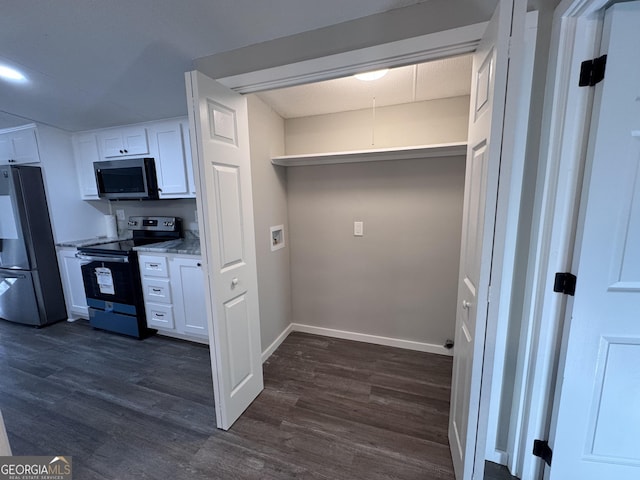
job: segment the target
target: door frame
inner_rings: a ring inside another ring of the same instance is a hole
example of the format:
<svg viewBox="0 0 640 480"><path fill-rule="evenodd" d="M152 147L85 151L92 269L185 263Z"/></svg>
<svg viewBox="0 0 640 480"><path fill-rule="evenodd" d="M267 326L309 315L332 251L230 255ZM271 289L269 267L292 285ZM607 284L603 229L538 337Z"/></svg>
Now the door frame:
<svg viewBox="0 0 640 480"><path fill-rule="evenodd" d="M514 141L502 147L510 151L518 150L523 155L519 162L513 162L513 155L508 155L501 165L500 181L495 190L486 194L498 197L496 212L493 258L482 258L492 263L492 287L486 325L491 337L483 346L483 367L482 384L486 386L480 393L478 404L479 417L476 441L475 470L482 473L489 439L489 460L503 459L501 452L493 452L497 428L496 414L502 388L502 379L504 346L509 318L510 288L504 294L499 284L511 285L514 272L515 244L517 240L518 214L513 208L514 203L519 203L522 186L522 163L524 159L523 144L527 139L521 139L520 143ZM250 93L331 79L364 71L428 61L475 51L484 33L487 21L458 28L352 51L237 75L215 79L220 83L240 93ZM525 122L527 115L519 116L517 110L523 106L519 104L510 110L511 119ZM517 54L525 48L523 42L513 42L512 49L513 58L520 58ZM527 24L517 26L520 35L524 35L524 29L531 26L531 17L527 17ZM518 83L509 95L516 97L519 89L524 87ZM510 86L517 84L510 75ZM520 7L525 8L523 2L515 2ZM521 61L518 68L524 68Z"/></svg>
<svg viewBox="0 0 640 480"><path fill-rule="evenodd" d="M509 450L509 469L521 478L542 479L544 462L531 454L534 439L549 439L555 399L558 367L564 360L564 352L560 350L564 330L571 320L566 297L552 291L555 272L570 271L575 262L574 249L594 89L578 87L580 62L598 56L604 12L608 0L562 0L554 11L551 42L545 93L531 242L529 255L523 327L520 345L521 356L518 360L516 380L523 379L523 389L513 401L510 421Z"/></svg>

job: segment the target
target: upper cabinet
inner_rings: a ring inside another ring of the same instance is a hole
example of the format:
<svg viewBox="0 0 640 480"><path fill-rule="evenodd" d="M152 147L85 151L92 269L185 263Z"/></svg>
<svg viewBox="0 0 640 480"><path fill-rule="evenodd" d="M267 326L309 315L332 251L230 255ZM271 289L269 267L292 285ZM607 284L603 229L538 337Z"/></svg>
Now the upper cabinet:
<svg viewBox="0 0 640 480"><path fill-rule="evenodd" d="M184 117L136 125L73 134L74 153L82 199L87 200L99 199L98 195L93 164L97 161L136 157L153 157L155 162L161 199L195 198L195 188L191 154L188 119Z"/></svg>
<svg viewBox="0 0 640 480"><path fill-rule="evenodd" d="M149 153L149 145L147 137L147 131L145 127L132 126L115 129L111 129L103 131L98 134L99 141L103 157L107 159L122 157L146 155Z"/></svg>
<svg viewBox="0 0 640 480"><path fill-rule="evenodd" d="M161 199L170 198L180 198L195 197L195 190L193 186L193 177L192 164L189 145L189 131L187 122L173 119L150 124L148 128L150 143L150 154L155 160Z"/></svg>
<svg viewBox="0 0 640 480"><path fill-rule="evenodd" d="M73 142L74 156L78 178L82 199L87 200L95 200L99 198L95 177L93 162L100 161L101 159L98 147L98 142L96 134L92 133L73 134Z"/></svg>
<svg viewBox="0 0 640 480"><path fill-rule="evenodd" d="M3 130L0 134L0 165L12 164L36 163L40 162L37 135L37 130L34 124Z"/></svg>

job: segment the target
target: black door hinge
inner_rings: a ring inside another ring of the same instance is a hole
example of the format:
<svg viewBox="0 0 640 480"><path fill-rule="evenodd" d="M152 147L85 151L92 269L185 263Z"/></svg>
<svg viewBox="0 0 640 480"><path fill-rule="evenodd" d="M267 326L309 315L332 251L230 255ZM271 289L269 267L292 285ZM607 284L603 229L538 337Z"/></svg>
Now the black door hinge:
<svg viewBox="0 0 640 480"><path fill-rule="evenodd" d="M533 451L533 455L542 459L547 463L547 465L551 466L552 456L552 451L549 446L547 441L538 440L534 440Z"/></svg>
<svg viewBox="0 0 640 480"><path fill-rule="evenodd" d="M577 278L576 276L568 272L559 272L555 274L555 278L553 291L555 292L562 293L567 295L574 296L576 288Z"/></svg>
<svg viewBox="0 0 640 480"><path fill-rule="evenodd" d="M600 57L582 62L580 71L579 84L580 87L590 86L594 86L603 80L605 72L607 55L605 54Z"/></svg>

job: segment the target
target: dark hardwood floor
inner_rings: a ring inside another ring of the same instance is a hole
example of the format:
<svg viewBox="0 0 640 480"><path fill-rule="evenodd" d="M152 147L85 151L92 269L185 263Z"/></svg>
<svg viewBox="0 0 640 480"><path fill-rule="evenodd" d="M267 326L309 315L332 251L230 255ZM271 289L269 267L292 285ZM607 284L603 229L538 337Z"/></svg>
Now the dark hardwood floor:
<svg viewBox="0 0 640 480"><path fill-rule="evenodd" d="M511 475L507 467L502 465L487 461L485 461L484 480L520 480L516 477Z"/></svg>
<svg viewBox="0 0 640 480"><path fill-rule="evenodd" d="M38 330L0 320L0 403L14 455L73 455L75 479L281 479L298 478L321 479L454 479L447 437L451 368L451 358L387 347L298 333L291 334L264 366L265 390L228 432L216 430L208 347L156 336L140 341L89 328L87 322L61 323Z"/></svg>

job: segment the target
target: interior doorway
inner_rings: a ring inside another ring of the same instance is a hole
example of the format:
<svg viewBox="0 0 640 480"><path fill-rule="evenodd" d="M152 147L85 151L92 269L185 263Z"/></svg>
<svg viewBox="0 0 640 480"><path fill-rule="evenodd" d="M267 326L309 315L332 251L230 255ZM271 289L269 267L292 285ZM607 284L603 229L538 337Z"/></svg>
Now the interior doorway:
<svg viewBox="0 0 640 480"><path fill-rule="evenodd" d="M214 136L219 134L226 138L233 140L233 136L226 136L231 135L235 133L231 130L229 130L229 126L233 125L232 123L221 121L219 123L217 118L215 122L211 114L216 112L221 111L220 118L221 119L225 117L224 113L215 106L218 104L215 96L212 97L200 96L197 91L198 87L198 81L193 81L201 78L207 84L207 88L213 88L214 84L221 85L215 82L210 79L206 80L203 75L197 72L193 72L187 75L189 75L191 79L191 85L195 87L195 97L189 90L189 96L194 98L197 102L197 110L193 115L198 117L196 133L205 143L210 141L209 136ZM505 103L500 108L500 101L504 102L504 99L506 94L506 67L505 67L507 56L506 58L508 35L505 35L506 31L506 27L505 22L510 23L512 17L510 11L511 7L508 2L501 3L500 9L502 14L499 16L502 20L500 24L500 31L503 32L499 35L500 41L500 51L504 53L500 58L499 69L502 68L502 74L500 82L500 86L496 88L497 96L503 98L496 103L496 112L502 112ZM216 170L221 168L217 163L221 161L211 157L203 161L204 157L200 156L199 164L202 168L214 170L213 174L217 176ZM437 40L441 43L433 48L433 45L425 48L425 43L420 45L420 49L424 56L433 55L434 50L442 52L444 47L442 41L444 39L440 38ZM478 435L481 440L478 447L474 448L473 445L469 444L465 447L470 455L475 451L479 452L479 457L485 457L482 453L484 450L484 439L485 431ZM499 165L500 149L497 149L495 153L492 153L493 159L491 163L494 170ZM511 183L509 176L502 180L506 180L507 186L504 181L500 183L501 189L505 185L506 193L510 192L508 187ZM490 350L490 356L489 363L485 362L485 369L478 368L479 371L483 371L483 376L487 364L491 366L493 365L493 350ZM501 229L505 229L506 220L503 215L499 215L500 221L505 223L500 225ZM496 135L492 135L496 144L500 143L500 138L497 136L498 132L496 128ZM508 204L508 194L504 198L500 197L503 204ZM463 48L467 51L473 50L467 43ZM451 46L450 38L444 42L447 46L447 48ZM476 31L482 36L483 27L482 26ZM484 352L484 344L481 349L479 347L479 355L482 356L482 352ZM497 183L490 188L491 191L498 188ZM494 180L491 181L497 181L498 173L494 173ZM235 112L234 107L227 111L232 114ZM484 296L489 295L485 288L482 294ZM497 123L500 127L500 131L502 128L502 120ZM495 202L489 204L490 208L495 207ZM498 288L494 295L499 296L500 292ZM493 231L493 227L486 229L486 232ZM227 114L225 118L232 118L232 115ZM215 364L218 360L212 358L215 368ZM473 434L468 438L476 438L475 434ZM502 179L502 171L498 170L499 174ZM203 206L201 200L199 203L199 208ZM320 76L324 73L316 70ZM484 392L483 395L488 398L490 396L484 394L489 392ZM484 103L482 102L478 104L481 108ZM524 12L520 12L522 15L522 19L524 19ZM191 120L193 126L194 122L193 116ZM212 234L213 235L217 234L214 230ZM493 218L493 214L490 214L490 218ZM325 75L328 70L324 70ZM278 79L278 74L274 76ZM507 113L509 113L510 109L507 109ZM505 234L502 230L500 234ZM483 302L487 299L483 297ZM331 71L335 72L334 67ZM469 30L465 33L469 34ZM336 66L334 62L332 66ZM194 106L196 106L196 102L194 102ZM509 144L509 148L513 147ZM495 298L496 302L499 298ZM499 252L501 257L502 252ZM266 75L269 77L270 73ZM290 80L293 77L289 77ZM488 77L482 77L486 79ZM478 400L477 396L475 400ZM482 427L486 429L486 426ZM485 405L486 407L486 400Z"/></svg>
<svg viewBox="0 0 640 480"><path fill-rule="evenodd" d="M292 283L291 294L279 290L282 302L292 303L291 322L297 330L451 355L445 345L453 336L464 179L464 161L471 75L471 57L466 55L392 69L376 81L363 81L351 76L327 81L254 94L249 99L250 137L261 137L252 142L252 175L259 272L268 272L260 283L261 292L273 283L279 260L281 269L290 270L291 278L278 277L278 281ZM287 238L285 251L274 253L269 247L268 236L271 226L283 223ZM261 300L261 321L263 331L278 321L279 307ZM263 350L275 341L282 328L274 327L272 332L263 335ZM353 228L358 223L364 230L357 233ZM273 166L272 161L293 166Z"/></svg>

